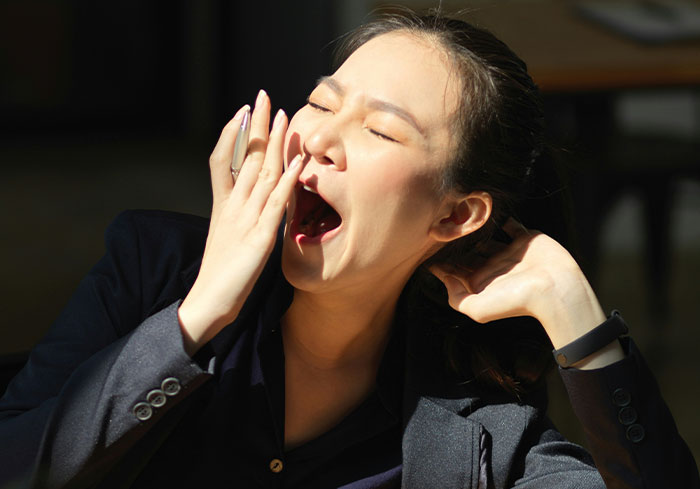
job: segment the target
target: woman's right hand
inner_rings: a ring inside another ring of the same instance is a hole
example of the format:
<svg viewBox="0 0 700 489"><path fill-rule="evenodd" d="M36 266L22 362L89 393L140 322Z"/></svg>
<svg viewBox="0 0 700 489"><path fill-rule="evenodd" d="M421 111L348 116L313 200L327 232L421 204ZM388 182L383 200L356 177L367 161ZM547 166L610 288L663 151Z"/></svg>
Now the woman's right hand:
<svg viewBox="0 0 700 489"><path fill-rule="evenodd" d="M179 316L186 352L191 355L235 319L259 276L274 246L278 227L302 168L300 155L289 162L287 172L282 172L284 139L288 121L282 109L277 114L269 131L270 99L262 89L258 95L252 117L248 153L235 184L230 169L236 137L247 106L243 107L225 127L210 158L213 201L211 220L201 267L195 283L179 308Z"/></svg>

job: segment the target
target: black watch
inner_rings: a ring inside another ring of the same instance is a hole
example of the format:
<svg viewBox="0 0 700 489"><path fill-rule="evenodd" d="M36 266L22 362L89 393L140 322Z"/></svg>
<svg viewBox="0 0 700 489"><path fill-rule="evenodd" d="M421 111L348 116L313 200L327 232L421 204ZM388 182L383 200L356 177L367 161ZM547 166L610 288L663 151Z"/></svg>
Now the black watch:
<svg viewBox="0 0 700 489"><path fill-rule="evenodd" d="M612 342L619 337L628 333L628 327L618 310L613 310L608 319L598 326L584 335L559 349L553 350L553 354L556 362L561 368L568 368L573 364L594 353Z"/></svg>

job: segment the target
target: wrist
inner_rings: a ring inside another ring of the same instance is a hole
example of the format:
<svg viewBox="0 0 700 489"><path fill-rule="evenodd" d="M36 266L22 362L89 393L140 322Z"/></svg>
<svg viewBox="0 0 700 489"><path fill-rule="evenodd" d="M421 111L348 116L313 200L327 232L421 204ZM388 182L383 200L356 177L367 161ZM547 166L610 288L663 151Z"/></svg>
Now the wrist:
<svg viewBox="0 0 700 489"><path fill-rule="evenodd" d="M188 295L183 301L178 309L178 317L183 339L184 349L191 357L203 346L209 341L227 324L232 321L220 315L215 314L215 308L201 305L194 300Z"/></svg>
<svg viewBox="0 0 700 489"><path fill-rule="evenodd" d="M536 317L545 329L555 349L561 348L589 332L606 320L606 316L596 296L583 274L579 279L568 284L558 284L553 288L559 293L554 297L547 294L541 294L542 303L539 309L543 312Z"/></svg>
<svg viewBox="0 0 700 489"><path fill-rule="evenodd" d="M201 341L205 328L201 326L205 323L199 318L195 311L187 306L185 299L178 309L178 318L183 340L183 345L185 350L188 355L192 356L205 344Z"/></svg>
<svg viewBox="0 0 700 489"><path fill-rule="evenodd" d="M608 365L625 357L618 340L620 336L627 334L628 328L618 311L613 311L607 319L587 333L567 344L553 351L554 358L558 365L563 368L575 367L581 369L592 369Z"/></svg>
<svg viewBox="0 0 700 489"><path fill-rule="evenodd" d="M571 368L582 370L590 370L604 367L613 364L625 358L625 355L619 340L616 339L601 349L572 364Z"/></svg>

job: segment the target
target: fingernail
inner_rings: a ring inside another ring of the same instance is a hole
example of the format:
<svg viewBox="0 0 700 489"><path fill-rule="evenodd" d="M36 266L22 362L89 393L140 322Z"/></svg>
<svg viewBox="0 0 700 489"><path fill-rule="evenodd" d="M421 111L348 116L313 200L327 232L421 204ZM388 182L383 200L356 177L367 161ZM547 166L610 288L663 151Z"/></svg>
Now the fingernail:
<svg viewBox="0 0 700 489"><path fill-rule="evenodd" d="M273 128L278 126L282 121L285 114L285 112L281 109L279 109L275 117L273 124Z"/></svg>
<svg viewBox="0 0 700 489"><path fill-rule="evenodd" d="M261 89L258 94L256 99L255 106L256 108L261 105L266 95L266 94L265 90Z"/></svg>
<svg viewBox="0 0 700 489"><path fill-rule="evenodd" d="M242 119L244 117L245 113L249 111L251 107L247 104L246 104L237 111L233 119L237 121Z"/></svg>
<svg viewBox="0 0 700 489"><path fill-rule="evenodd" d="M299 166L301 161L301 155L299 154L297 155L296 155L290 163L288 168L291 170L292 170Z"/></svg>

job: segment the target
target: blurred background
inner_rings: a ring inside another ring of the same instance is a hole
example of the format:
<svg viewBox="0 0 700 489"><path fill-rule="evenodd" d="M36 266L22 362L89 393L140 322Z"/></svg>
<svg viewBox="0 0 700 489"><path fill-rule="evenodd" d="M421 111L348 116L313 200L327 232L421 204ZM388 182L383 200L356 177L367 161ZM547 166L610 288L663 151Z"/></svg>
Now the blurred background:
<svg viewBox="0 0 700 489"><path fill-rule="evenodd" d="M103 254L103 230L123 208L156 208L208 216L210 203L207 159L221 128L242 104L252 103L259 88L267 89L275 108L282 107L291 115L303 103L318 76L329 73L333 39L362 21L384 2L365 0L232 1L228 0L168 1L0 0L0 311L0 390L25 360L27 351L43 335L81 278ZM558 0L443 1L443 8L492 31L504 40L525 60L544 94L552 141L567 150L574 204L576 251L606 310L621 309L657 377L678 424L696 457L700 454L700 285L700 51L700 37L692 20L700 1L683 2L681 11L669 2L577 2ZM551 375L551 415L565 435L583 441L556 374ZM438 6L436 1L391 2L419 9ZM626 12L608 8L625 3Z"/></svg>

